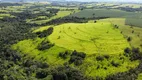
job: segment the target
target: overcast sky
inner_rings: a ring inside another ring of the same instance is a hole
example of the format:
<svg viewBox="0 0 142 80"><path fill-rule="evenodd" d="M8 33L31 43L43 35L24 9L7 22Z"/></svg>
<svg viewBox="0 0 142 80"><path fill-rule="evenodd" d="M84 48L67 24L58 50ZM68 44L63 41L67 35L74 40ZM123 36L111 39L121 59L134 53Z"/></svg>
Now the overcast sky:
<svg viewBox="0 0 142 80"><path fill-rule="evenodd" d="M142 0L65 0L68 1L76 1L89 2L93 1L96 2L133 2L142 3ZM21 1L19 0L0 0L1 1ZM50 1L48 0L30 0L31 1ZM24 0L24 1L28 1L28 0ZM57 1L59 0L57 0L55 0ZM63 0L60 0L61 1Z"/></svg>
<svg viewBox="0 0 142 80"><path fill-rule="evenodd" d="M107 1L116 2L142 2L142 0L67 0L70 1L84 1L82 2L94 1L99 2L97 1L102 1L109 2Z"/></svg>

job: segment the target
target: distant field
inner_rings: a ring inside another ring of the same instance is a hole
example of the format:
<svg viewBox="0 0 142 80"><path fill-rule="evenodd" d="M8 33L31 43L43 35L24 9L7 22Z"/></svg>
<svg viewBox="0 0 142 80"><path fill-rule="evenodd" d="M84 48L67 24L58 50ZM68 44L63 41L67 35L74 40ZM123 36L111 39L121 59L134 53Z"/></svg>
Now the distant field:
<svg viewBox="0 0 142 80"><path fill-rule="evenodd" d="M111 9L113 10L105 9L85 9L87 10L83 10L79 12L72 15L70 16L84 17L88 18L96 16L94 17L122 17L128 15L132 15L133 13L123 11L119 10ZM94 15L93 16L93 14L94 14Z"/></svg>
<svg viewBox="0 0 142 80"><path fill-rule="evenodd" d="M131 25L133 25L137 27L142 27L142 13L128 12L114 9L108 10L110 9L87 9L82 11L81 11L77 13L71 15L71 16L84 17L88 18L95 17L103 17L118 18L126 18L126 24Z"/></svg>
<svg viewBox="0 0 142 80"><path fill-rule="evenodd" d="M15 17L9 14L0 14L0 19L3 19L5 17Z"/></svg>
<svg viewBox="0 0 142 80"><path fill-rule="evenodd" d="M140 27L142 27L142 17L141 19L137 18L138 19L134 18L127 18L125 24L128 25Z"/></svg>
<svg viewBox="0 0 142 80"><path fill-rule="evenodd" d="M66 16L67 16L73 13L73 11L60 11L57 13L58 14L48 19L44 20L36 20L36 21L33 19L27 19L27 23L33 23L40 24L45 23L51 20L59 18ZM34 21L33 22L33 20L34 20Z"/></svg>
<svg viewBox="0 0 142 80"><path fill-rule="evenodd" d="M62 10L71 9L78 9L78 7L59 7L53 6L49 6L45 8L53 8Z"/></svg>

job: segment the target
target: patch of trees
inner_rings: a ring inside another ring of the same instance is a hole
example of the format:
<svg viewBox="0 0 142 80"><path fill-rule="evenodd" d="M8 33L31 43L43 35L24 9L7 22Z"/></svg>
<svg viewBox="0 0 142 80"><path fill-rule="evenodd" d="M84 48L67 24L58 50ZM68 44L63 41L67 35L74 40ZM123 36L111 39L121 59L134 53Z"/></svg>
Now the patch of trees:
<svg viewBox="0 0 142 80"><path fill-rule="evenodd" d="M14 3L0 3L0 7L4 7L13 6L22 6L22 4Z"/></svg>
<svg viewBox="0 0 142 80"><path fill-rule="evenodd" d="M43 11L39 13L33 13L33 11L31 10L25 10L21 13L10 12L10 14L16 16L17 19L19 19L19 18L23 20L30 19L34 19L40 16L44 16L51 17L55 15L56 15L56 13L60 10L56 9L49 9L51 8L48 9L46 10L50 12L48 13L45 12L47 11ZM39 10L40 12L40 9Z"/></svg>
<svg viewBox="0 0 142 80"><path fill-rule="evenodd" d="M125 7L119 7L118 9L125 11L130 12L142 11L142 7L138 8Z"/></svg>
<svg viewBox="0 0 142 80"><path fill-rule="evenodd" d="M104 61L102 60L107 59L107 61L110 57L110 56L106 54L107 55L100 56L100 55L96 57L96 60L99 61Z"/></svg>
<svg viewBox="0 0 142 80"><path fill-rule="evenodd" d="M85 23L89 21L84 18L72 17L63 17L65 18L60 18L52 20L42 25L46 25L49 24L47 25L55 24L53 25L57 24L58 25L59 24L72 22L77 23Z"/></svg>
<svg viewBox="0 0 142 80"><path fill-rule="evenodd" d="M103 61L104 59L104 57L102 56L97 56L96 59L98 61Z"/></svg>
<svg viewBox="0 0 142 80"><path fill-rule="evenodd" d="M45 50L50 48L54 46L55 45L51 43L48 41L43 42L45 41L41 42L41 44L39 44L37 48L39 49L37 50Z"/></svg>
<svg viewBox="0 0 142 80"><path fill-rule="evenodd" d="M0 65L0 80L6 80L4 79L11 80L28 79L34 78L35 79L37 78L32 76L33 73L36 73L36 70L39 69L46 69L50 66L46 63L44 63L37 61L32 60L34 59L24 57L20 52L15 51L11 50L11 45L17 43L19 41L26 39L32 39L36 37L37 36L29 31L34 26L26 23L21 19L17 20L16 18L7 18L7 20L0 20L0 24L3 26L0 31ZM14 21L9 21L8 19L12 20ZM16 74L13 74L14 73Z"/></svg>
<svg viewBox="0 0 142 80"><path fill-rule="evenodd" d="M117 62L113 61L111 62L112 66L117 67L121 65Z"/></svg>
<svg viewBox="0 0 142 80"><path fill-rule="evenodd" d="M36 78L41 79L46 78L48 74L48 72L44 70L40 70L36 72Z"/></svg>
<svg viewBox="0 0 142 80"><path fill-rule="evenodd" d="M67 57L70 53L67 51L63 52L61 52L59 53L59 57L61 57L63 59L67 59Z"/></svg>
<svg viewBox="0 0 142 80"><path fill-rule="evenodd" d="M53 70L52 74L53 76L53 80L93 80L93 78L89 77L85 77L83 73L80 71L76 69L66 65L67 66L61 66L57 68L54 70Z"/></svg>
<svg viewBox="0 0 142 80"><path fill-rule="evenodd" d="M106 80L136 80L138 76L138 74L142 73L142 54L139 49L140 48L135 48L129 49L131 48L127 48L124 50L125 54L125 55L129 55L131 61L138 60L141 62L139 64L136 68L132 69L128 70L130 71L122 72L118 72L120 73L110 75L106 77Z"/></svg>
<svg viewBox="0 0 142 80"><path fill-rule="evenodd" d="M84 59L85 59L86 55L86 54L82 52L77 52L76 50L72 52L69 62L70 64L74 63L77 67L78 66L82 64Z"/></svg>
<svg viewBox="0 0 142 80"><path fill-rule="evenodd" d="M125 54L124 55L128 57L129 56L131 61L137 60L141 60L142 58L142 52L140 52L139 48L135 48L129 49L131 48L127 48L124 50Z"/></svg>
<svg viewBox="0 0 142 80"><path fill-rule="evenodd" d="M71 16L66 16L66 17L54 19L48 22L41 24L36 24L39 26L52 25L57 25L65 23L87 23L89 19L90 20L94 19L94 20L107 18L109 17L99 17L87 18L83 17L83 18Z"/></svg>
<svg viewBox="0 0 142 80"><path fill-rule="evenodd" d="M36 32L36 34L39 35L37 36L41 38L49 36L51 34L52 34L54 28L53 27L49 27L48 29L41 32Z"/></svg>
<svg viewBox="0 0 142 80"><path fill-rule="evenodd" d="M1 28L0 33L0 43L2 48L4 44L5 45L9 45L17 42L24 39L28 39L31 38L31 39L35 37L36 37L36 35L30 32L29 31L30 28L34 27L34 26L24 23L16 22L16 19L15 22L4 21L0 21L0 25L1 24L5 27Z"/></svg>

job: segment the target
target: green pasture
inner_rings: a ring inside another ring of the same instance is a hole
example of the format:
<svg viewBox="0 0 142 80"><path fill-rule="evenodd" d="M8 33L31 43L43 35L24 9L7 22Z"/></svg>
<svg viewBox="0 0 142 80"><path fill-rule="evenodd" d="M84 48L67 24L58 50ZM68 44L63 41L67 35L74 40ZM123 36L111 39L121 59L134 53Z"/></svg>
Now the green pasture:
<svg viewBox="0 0 142 80"><path fill-rule="evenodd" d="M5 17L15 17L13 15L9 14L5 13L7 14L2 14L4 13L0 14L0 19L3 19Z"/></svg>
<svg viewBox="0 0 142 80"><path fill-rule="evenodd" d="M65 24L54 27L54 31L53 34L50 35L48 39L53 43L54 43L58 46L66 48L71 50L75 50L88 53L88 54L99 53L117 54L121 54L123 52L124 48L129 47L129 45L125 39L124 40L123 35L121 35L119 30L115 29L111 23L86 23L80 24L68 23L70 24ZM116 51L117 50L119 51Z"/></svg>
<svg viewBox="0 0 142 80"><path fill-rule="evenodd" d="M13 46L12 48L16 50L20 51L25 54L27 54L32 57L35 57L35 61L36 60L44 61L51 65L63 64L65 61L65 60L58 58L58 54L59 52L63 52L67 49L61 47L55 46L47 50L43 51L38 50L37 47L44 39L45 38L39 39L41 38L37 38L34 40L30 40L32 39L26 40L20 41L20 42L14 45Z"/></svg>
<svg viewBox="0 0 142 80"><path fill-rule="evenodd" d="M72 14L71 16L83 17L87 18L98 17L102 17L117 18L126 18L126 24L131 25L138 27L142 27L142 13L130 12L123 11L115 9L86 9L84 10L83 10L77 13Z"/></svg>
<svg viewBox="0 0 142 80"><path fill-rule="evenodd" d="M125 24L128 25L133 26L142 27L142 18L127 18Z"/></svg>
<svg viewBox="0 0 142 80"><path fill-rule="evenodd" d="M133 26L125 25L125 23L126 19L124 18L110 18L106 19L99 20L99 21L103 22L101 21L106 22L112 22L110 23L115 24L119 26L120 31L122 31L122 33L126 39L129 37L133 38L131 39L133 40L129 42L132 47L139 47L142 51L141 43L142 45L142 28L137 27ZM134 31L134 33L131 32Z"/></svg>
<svg viewBox="0 0 142 80"><path fill-rule="evenodd" d="M123 17L127 15L131 15L135 13L133 13L124 11L113 9L86 9L84 10L83 10L79 12L72 15L70 16L84 17L88 18L95 17Z"/></svg>

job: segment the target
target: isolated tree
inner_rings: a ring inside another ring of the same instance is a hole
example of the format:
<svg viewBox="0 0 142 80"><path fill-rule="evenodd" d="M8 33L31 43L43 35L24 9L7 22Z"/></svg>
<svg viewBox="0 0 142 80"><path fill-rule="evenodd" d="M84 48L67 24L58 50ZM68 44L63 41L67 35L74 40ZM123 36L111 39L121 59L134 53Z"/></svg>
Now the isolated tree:
<svg viewBox="0 0 142 80"><path fill-rule="evenodd" d="M127 40L129 42L133 39L130 37L128 37Z"/></svg>
<svg viewBox="0 0 142 80"><path fill-rule="evenodd" d="M48 74L46 70L39 70L36 74L36 78L41 79L45 78L45 76L46 78Z"/></svg>

